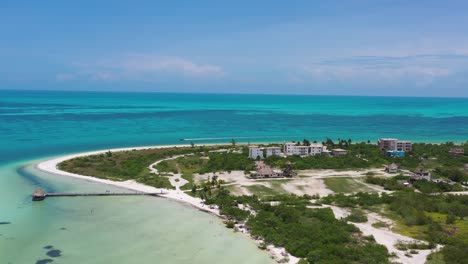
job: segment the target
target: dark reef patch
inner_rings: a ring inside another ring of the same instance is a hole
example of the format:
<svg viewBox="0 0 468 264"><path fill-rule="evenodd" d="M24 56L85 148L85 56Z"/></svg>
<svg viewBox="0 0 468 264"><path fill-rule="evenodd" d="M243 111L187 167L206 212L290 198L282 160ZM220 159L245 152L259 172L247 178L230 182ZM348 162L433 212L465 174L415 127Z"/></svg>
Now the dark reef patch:
<svg viewBox="0 0 468 264"><path fill-rule="evenodd" d="M53 262L53 260L51 259L40 259L42 260L37 260L35 264L45 264Z"/></svg>
<svg viewBox="0 0 468 264"><path fill-rule="evenodd" d="M56 258L57 257L61 257L61 251L56 249L52 249L54 250L51 250L46 253L47 255L47 256Z"/></svg>
<svg viewBox="0 0 468 264"><path fill-rule="evenodd" d="M54 247L52 245L48 245L42 248L46 249L51 249Z"/></svg>
<svg viewBox="0 0 468 264"><path fill-rule="evenodd" d="M3 221L5 222L0 222L0 225L4 225L11 224L11 222L9 222Z"/></svg>

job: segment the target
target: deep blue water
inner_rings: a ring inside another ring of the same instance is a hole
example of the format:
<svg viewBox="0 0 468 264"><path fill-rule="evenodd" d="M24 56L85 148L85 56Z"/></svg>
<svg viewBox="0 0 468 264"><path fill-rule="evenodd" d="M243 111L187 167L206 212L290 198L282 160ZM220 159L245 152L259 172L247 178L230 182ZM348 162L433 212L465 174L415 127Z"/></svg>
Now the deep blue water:
<svg viewBox="0 0 468 264"><path fill-rule="evenodd" d="M347 97L343 96L250 95L192 94L128 93L35 91L8 91L2 90L0 96L0 162L29 159L43 156L87 150L126 146L180 143L179 138L226 138L198 142L230 141L233 137L241 141L278 141L304 139L322 140L326 137L374 141L379 137L396 137L418 141L464 141L468 139L468 98L462 98Z"/></svg>

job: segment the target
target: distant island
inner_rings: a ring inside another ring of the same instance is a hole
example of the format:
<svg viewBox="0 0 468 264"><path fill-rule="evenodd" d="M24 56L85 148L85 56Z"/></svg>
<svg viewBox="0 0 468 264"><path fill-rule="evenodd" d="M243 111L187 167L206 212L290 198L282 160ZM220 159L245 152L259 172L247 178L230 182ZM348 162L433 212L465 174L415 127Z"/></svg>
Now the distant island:
<svg viewBox="0 0 468 264"><path fill-rule="evenodd" d="M233 139L231 144L217 145L195 145L133 148L85 153L49 160L38 165L39 169L57 174L87 179L145 192L165 191L164 197L188 203L195 207L223 218L227 227L246 234L257 242L259 248L268 250L279 263L459 263L468 258L466 251L468 240L468 196L459 194L468 194L468 142L461 144L448 143L438 144L418 143L390 138L379 139L375 145L370 142L354 142L350 139L333 140L328 138L321 142L304 139L296 142L264 144L237 144Z"/></svg>

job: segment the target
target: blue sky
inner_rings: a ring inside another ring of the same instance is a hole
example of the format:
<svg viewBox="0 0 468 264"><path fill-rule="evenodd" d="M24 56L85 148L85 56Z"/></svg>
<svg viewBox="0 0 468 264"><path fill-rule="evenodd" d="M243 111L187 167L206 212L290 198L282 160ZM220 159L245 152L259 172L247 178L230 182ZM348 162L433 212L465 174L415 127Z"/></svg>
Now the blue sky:
<svg viewBox="0 0 468 264"><path fill-rule="evenodd" d="M468 97L468 1L273 1L195 1L89 1L12 1L0 5L0 89L94 90L127 91L245 93L280 93L346 95L439 96Z"/></svg>

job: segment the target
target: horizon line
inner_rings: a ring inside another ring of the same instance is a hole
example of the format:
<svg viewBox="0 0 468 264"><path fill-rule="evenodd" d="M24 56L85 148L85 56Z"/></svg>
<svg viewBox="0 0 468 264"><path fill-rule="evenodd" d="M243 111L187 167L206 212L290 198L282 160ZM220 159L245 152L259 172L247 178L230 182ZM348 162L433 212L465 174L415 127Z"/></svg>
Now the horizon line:
<svg viewBox="0 0 468 264"><path fill-rule="evenodd" d="M364 95L342 94L320 94L298 93L247 93L225 92L211 92L177 91L170 92L166 91L156 91L134 90L107 90L103 89L97 90L80 90L72 89L68 90L54 89L8 89L0 88L0 91L28 92L64 92L103 93L132 93L139 94L144 93L167 94L192 94L227 95L261 95L284 96L318 96L341 97L376 97L411 98L436 98L459 99L468 99L468 96L423 96L401 95Z"/></svg>

